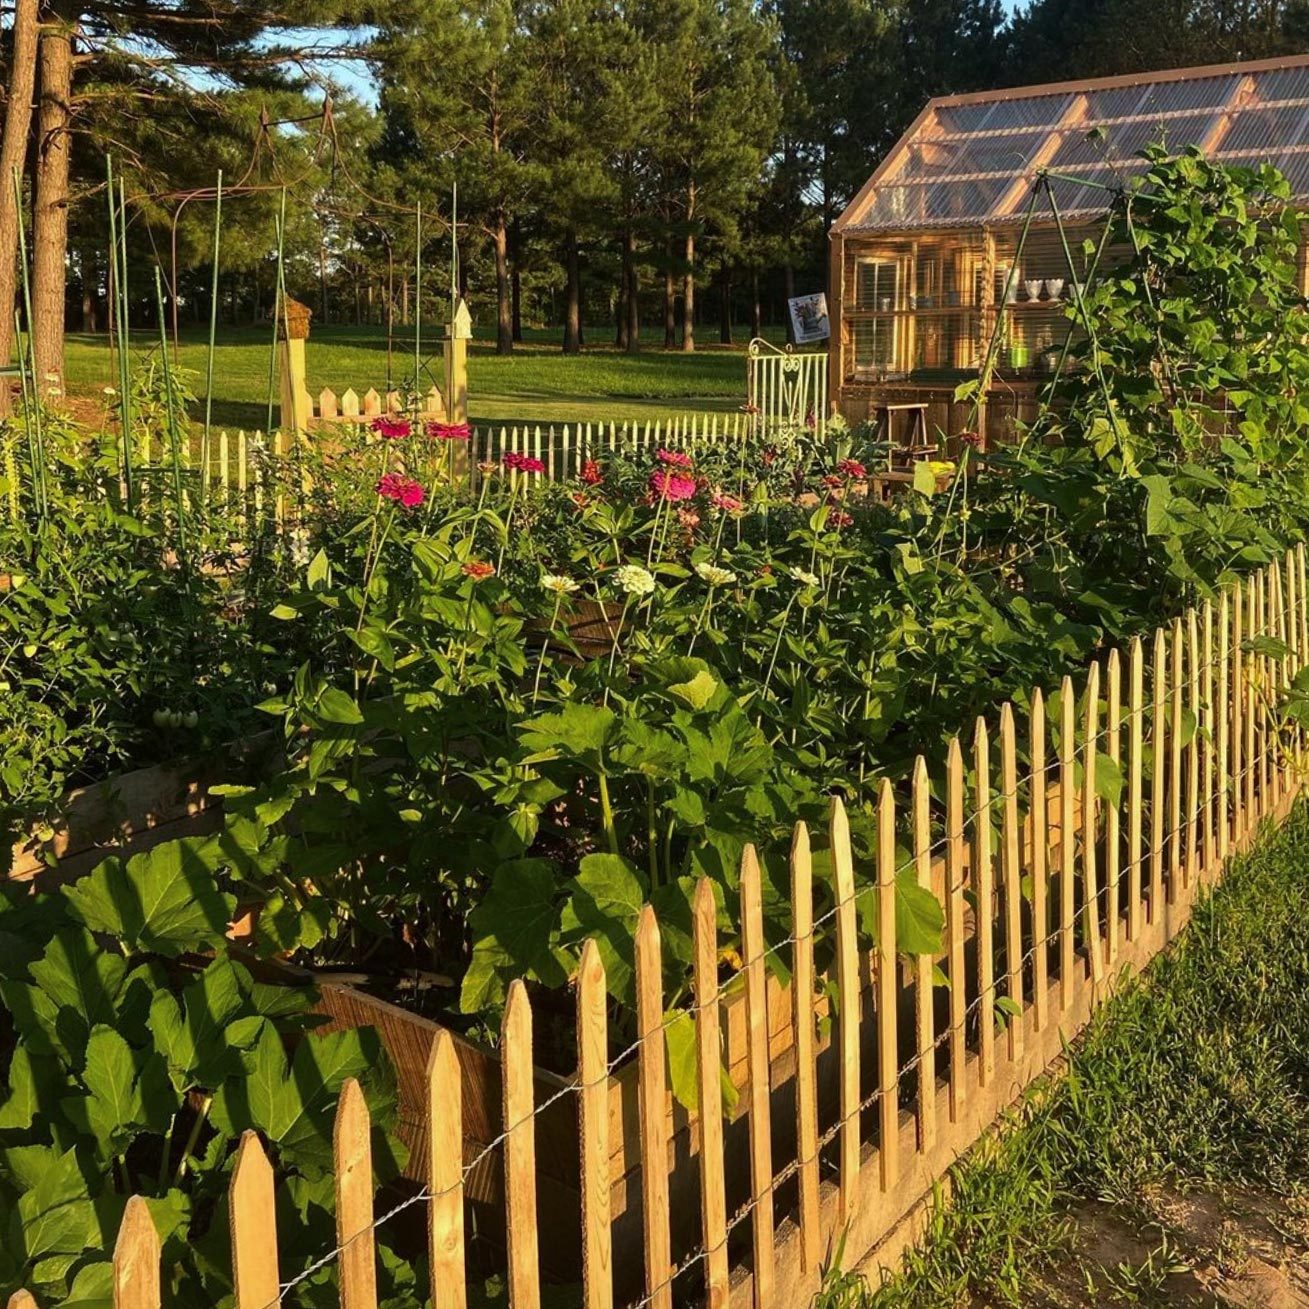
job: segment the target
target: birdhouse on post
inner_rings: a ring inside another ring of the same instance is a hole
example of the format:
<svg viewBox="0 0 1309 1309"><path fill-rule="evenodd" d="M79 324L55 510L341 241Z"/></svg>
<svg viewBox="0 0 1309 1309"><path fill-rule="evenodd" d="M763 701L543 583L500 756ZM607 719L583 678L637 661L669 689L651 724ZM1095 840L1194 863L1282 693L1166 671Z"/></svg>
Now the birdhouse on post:
<svg viewBox="0 0 1309 1309"><path fill-rule="evenodd" d="M280 306L277 325L280 358L281 406L280 425L283 431L304 432L312 415L312 403L306 383L305 343L308 339L312 309L291 297L284 297Z"/></svg>
<svg viewBox="0 0 1309 1309"><path fill-rule="evenodd" d="M465 301L460 298L452 318L446 325L444 344L444 362L445 398L448 421L456 424L468 422L467 349L472 336L471 316Z"/></svg>

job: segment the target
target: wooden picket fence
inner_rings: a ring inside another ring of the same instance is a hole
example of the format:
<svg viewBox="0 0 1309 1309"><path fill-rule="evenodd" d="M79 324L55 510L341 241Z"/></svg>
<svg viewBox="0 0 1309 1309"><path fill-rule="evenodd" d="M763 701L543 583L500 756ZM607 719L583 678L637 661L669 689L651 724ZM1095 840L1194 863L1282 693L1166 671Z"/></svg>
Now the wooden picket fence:
<svg viewBox="0 0 1309 1309"><path fill-rule="evenodd" d="M578 1070L562 1089L534 1104L532 999L522 981L510 986L501 1035L502 1134L470 1156L462 1135L461 1077L452 1037L438 1034L427 1071L425 1106L430 1143L426 1186L380 1217L375 1210L367 1108L356 1084L344 1088L335 1131L338 1246L286 1281L277 1262L274 1171L256 1134L243 1137L231 1182L232 1267L236 1309L275 1309L305 1277L334 1264L346 1309L377 1309L375 1229L401 1208L423 1204L435 1309L465 1309L470 1268L465 1182L490 1151L503 1169L508 1299L511 1309L538 1309L541 1299L536 1117L558 1098L576 1102L584 1309L685 1304L801 1309L819 1285L823 1263L842 1242L847 1265L872 1269L922 1217L934 1184L1033 1079L1045 1071L1123 978L1142 969L1184 926L1195 901L1266 821L1281 821L1297 794L1306 750L1302 731L1278 725L1274 702L1309 658L1303 546L1122 651L1112 649L1090 666L1081 697L1065 677L1050 708L1038 688L1022 725L1011 703L972 726L969 770L960 738L952 739L939 792L919 759L905 802L885 780L876 787L877 851L862 892L856 882L846 810L835 798L830 811L831 882L817 915L809 832L797 823L790 855L792 934L783 944L765 944L760 869L751 849L740 867L741 967L722 981L713 887L702 880L694 896L694 1027L699 1104L675 1150L665 1042L659 923L651 906L641 912L635 942L636 1043L615 1056L598 943L586 943L575 985ZM894 935L897 833L912 853L907 865L944 905L944 952L902 964ZM118 1309L158 1309L160 1249L144 1200L129 1202L114 1254ZM725 1013L744 1002L748 1084L730 1115L719 1087ZM618 1192L640 1212L642 1267L614 1259L613 1224ZM613 1098L616 1075L636 1061L639 1118L630 1134ZM870 958L860 954L857 895L875 896L882 932ZM825 978L816 974L815 941L832 935L835 949ZM784 998L785 1040L769 1020L773 994ZM775 951L790 973L781 991L767 964ZM690 1176L699 1205L670 1200ZM950 978L949 989L933 987L934 964ZM1096 784L1108 772L1122 787Z"/></svg>

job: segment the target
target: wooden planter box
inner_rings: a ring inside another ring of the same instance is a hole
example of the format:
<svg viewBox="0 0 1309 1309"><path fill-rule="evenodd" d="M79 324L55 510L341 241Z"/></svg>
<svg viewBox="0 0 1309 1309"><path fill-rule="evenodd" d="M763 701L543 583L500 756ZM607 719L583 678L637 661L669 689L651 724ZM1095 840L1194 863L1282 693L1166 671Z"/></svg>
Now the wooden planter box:
<svg viewBox="0 0 1309 1309"><path fill-rule="evenodd" d="M41 890L81 876L111 852L132 856L170 839L213 832L221 822L221 799L210 794L209 787L233 780L234 775L254 776L276 766L284 752L279 734L262 731L241 744L211 755L183 759L125 773L67 793L51 835L44 838L35 832L12 847L9 880L35 881Z"/></svg>

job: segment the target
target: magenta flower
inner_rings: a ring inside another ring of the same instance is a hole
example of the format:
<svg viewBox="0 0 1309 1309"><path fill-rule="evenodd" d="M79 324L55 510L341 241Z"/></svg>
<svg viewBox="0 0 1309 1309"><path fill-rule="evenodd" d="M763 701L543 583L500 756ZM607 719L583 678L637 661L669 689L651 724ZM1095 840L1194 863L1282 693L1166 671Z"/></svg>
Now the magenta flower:
<svg viewBox="0 0 1309 1309"><path fill-rule="evenodd" d="M685 453L662 448L657 451L657 459L666 466L688 469L692 466L691 457Z"/></svg>
<svg viewBox="0 0 1309 1309"><path fill-rule="evenodd" d="M838 465L838 471L846 477L856 479L866 478L867 472L865 465L855 459L844 459Z"/></svg>
<svg viewBox="0 0 1309 1309"><path fill-rule="evenodd" d="M427 436L432 439L452 441L464 441L469 439L471 435L471 429L469 423L455 423L431 422L426 425L425 431Z"/></svg>
<svg viewBox="0 0 1309 1309"><path fill-rule="evenodd" d="M385 416L381 416L374 419L371 424L371 430L385 439L399 439L408 437L411 433L411 425L408 420Z"/></svg>
<svg viewBox="0 0 1309 1309"><path fill-rule="evenodd" d="M652 496L672 502L684 501L693 497L697 488L695 479L670 470L658 469L651 473L649 480L649 488Z"/></svg>
<svg viewBox="0 0 1309 1309"><path fill-rule="evenodd" d="M425 490L418 481L407 479L396 473L388 473L381 478L376 486L377 494L381 497L395 502L408 509L421 505L425 497Z"/></svg>
<svg viewBox="0 0 1309 1309"><path fill-rule="evenodd" d="M507 470L539 474L545 472L545 465L543 461L537 458L517 453L510 453L504 457L504 465Z"/></svg>
<svg viewBox="0 0 1309 1309"><path fill-rule="evenodd" d="M588 459L583 463L579 475L580 480L586 485L597 485L603 481L603 473L599 462L594 459Z"/></svg>

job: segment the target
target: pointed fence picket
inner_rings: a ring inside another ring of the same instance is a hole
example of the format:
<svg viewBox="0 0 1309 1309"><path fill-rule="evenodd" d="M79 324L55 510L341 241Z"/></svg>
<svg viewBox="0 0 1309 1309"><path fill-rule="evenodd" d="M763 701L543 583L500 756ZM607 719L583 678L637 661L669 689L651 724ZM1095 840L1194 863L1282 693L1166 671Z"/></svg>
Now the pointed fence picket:
<svg viewBox="0 0 1309 1309"><path fill-rule="evenodd" d="M557 1094L576 1097L582 1290L585 1309L690 1303L802 1309L818 1286L824 1261L841 1242L847 1267L875 1257L876 1244L924 1203L931 1186L1023 1087L1051 1064L1123 977L1142 969L1184 926L1197 897L1267 821L1281 821L1298 793L1302 736L1276 722L1269 695L1288 686L1309 658L1303 546L1204 609L1105 659L1090 665L1079 696L1068 678L1053 701L1055 752L1049 750L1045 696L1033 693L1023 734L1009 703L998 714L998 775L992 775L990 724L975 723L971 785L957 737L950 741L941 791L920 759L904 800L887 780L876 785L876 842L856 858L842 799L831 801L824 913L817 920L809 829L797 823L789 856L792 934L781 943L765 937L760 862L748 847L739 872L740 958L718 952L721 903L705 878L692 895L693 998L674 1020L690 1024L697 1103L685 1112L691 1135L675 1135L659 923L651 906L641 909L634 937L636 1046L612 1053L604 942L586 943L576 979L577 1079ZM425 1189L405 1203L423 1205L435 1309L464 1309L475 1267L464 1182L487 1152L500 1157L510 1309L537 1309L543 1300L536 1159L532 996L518 981L508 991L500 1044L503 1132L471 1162L464 1153L461 1070L448 1032L433 1046L423 1109L431 1139ZM375 1190L368 1109L358 1084L347 1082L339 1098L334 1139L338 1245L307 1270L334 1265L342 1309L378 1309ZM307 1273L278 1270L276 1175L258 1135L248 1131L240 1140L230 1182L231 1275L236 1309L279 1309ZM933 1005L931 962L903 972L896 951L895 885L902 872L945 897L941 967L950 982L948 1005ZM160 1245L146 1201L129 1199L112 1256L115 1309L160 1309ZM746 1087L733 1107L722 1098L722 1040L744 1003ZM635 1155L616 1176L613 1163L627 1130L613 1090L634 1056L638 1085ZM615 1197L638 1195L642 1261L614 1260ZM772 960L789 967L782 1011L790 1040L769 1029ZM691 1224L674 1211L673 1189L688 1166L699 1201ZM880 930L869 954L857 934L857 901L876 906ZM1121 786L1096 785L1109 758L1126 771ZM913 1039L899 1042L899 1013L914 1013ZM1207 740L1193 750L1185 732L1192 714ZM1152 649L1154 676L1146 701L1145 652ZM1119 677L1127 664L1126 710Z"/></svg>

